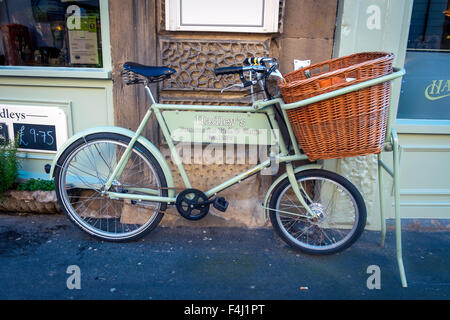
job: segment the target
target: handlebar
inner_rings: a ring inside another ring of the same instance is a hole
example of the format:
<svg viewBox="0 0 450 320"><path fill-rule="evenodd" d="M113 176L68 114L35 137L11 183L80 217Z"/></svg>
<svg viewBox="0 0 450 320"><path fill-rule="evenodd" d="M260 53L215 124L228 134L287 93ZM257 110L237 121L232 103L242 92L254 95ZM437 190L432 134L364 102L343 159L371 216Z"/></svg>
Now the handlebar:
<svg viewBox="0 0 450 320"><path fill-rule="evenodd" d="M216 75L239 74L240 80L242 81L242 85L237 85L230 86L247 87L253 85L260 81L269 99L271 96L269 93L267 86L267 81L269 77L273 72L277 73L281 75L277 69L279 64L275 58L259 57L251 57L247 58L243 61L243 66L236 66L224 67L216 68L214 71ZM244 73L248 71L253 72L260 74L260 76L257 76L257 80L252 80L250 81L245 78Z"/></svg>
<svg viewBox="0 0 450 320"><path fill-rule="evenodd" d="M267 69L263 66L232 66L230 67L225 67L217 68L214 70L216 75L233 74L239 74L246 71L254 71L260 73L264 73Z"/></svg>
<svg viewBox="0 0 450 320"><path fill-rule="evenodd" d="M259 57L253 57L249 58L246 58L243 62L244 65L260 65L265 66L266 62L272 63L276 62L276 60L275 58Z"/></svg>

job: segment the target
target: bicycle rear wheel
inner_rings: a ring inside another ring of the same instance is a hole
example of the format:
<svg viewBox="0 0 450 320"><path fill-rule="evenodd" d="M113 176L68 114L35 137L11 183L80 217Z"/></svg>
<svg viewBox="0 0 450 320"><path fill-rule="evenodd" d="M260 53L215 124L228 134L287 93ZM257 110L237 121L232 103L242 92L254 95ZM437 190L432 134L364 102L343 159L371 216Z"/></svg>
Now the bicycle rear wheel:
<svg viewBox="0 0 450 320"><path fill-rule="evenodd" d="M128 137L112 133L98 133L81 138L71 144L61 156L55 169L55 189L59 203L64 212L75 225L92 236L106 241L125 241L134 240L143 236L156 227L162 218L166 207L164 203L145 201L118 200L112 199L103 193L104 187L116 165L123 154L131 139ZM143 188L151 188L160 196L167 196L167 184L161 168L151 153L143 146L136 142L132 150L131 156L125 166L122 174L114 180L110 190L115 192L131 194L143 194Z"/></svg>
<svg viewBox="0 0 450 320"><path fill-rule="evenodd" d="M294 193L287 177L275 188L270 201L270 218L273 226L278 235L289 245L306 253L313 254L331 254L344 250L353 244L360 236L364 229L366 222L366 208L363 198L355 186L345 178L335 173L324 170L307 170L296 174L296 178L302 194L310 209L315 213L317 217L311 217L307 210L302 206Z"/></svg>

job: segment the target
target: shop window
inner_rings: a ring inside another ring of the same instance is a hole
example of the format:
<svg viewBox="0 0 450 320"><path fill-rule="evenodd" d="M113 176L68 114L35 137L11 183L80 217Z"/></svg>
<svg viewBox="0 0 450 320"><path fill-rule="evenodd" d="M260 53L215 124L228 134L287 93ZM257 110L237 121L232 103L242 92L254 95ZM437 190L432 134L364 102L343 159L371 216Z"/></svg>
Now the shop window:
<svg viewBox="0 0 450 320"><path fill-rule="evenodd" d="M427 50L450 51L450 1L446 0L415 0L414 2L408 42L408 50L412 51L419 50Z"/></svg>
<svg viewBox="0 0 450 320"><path fill-rule="evenodd" d="M450 0L414 0L405 63L406 74L403 79L402 88L399 104L397 118L400 119L429 120L450 121L450 35Z"/></svg>
<svg viewBox="0 0 450 320"><path fill-rule="evenodd" d="M79 67L102 68L101 32L100 11L99 0L80 0L76 1L64 0L0 0L0 66L38 66L61 67Z"/></svg>

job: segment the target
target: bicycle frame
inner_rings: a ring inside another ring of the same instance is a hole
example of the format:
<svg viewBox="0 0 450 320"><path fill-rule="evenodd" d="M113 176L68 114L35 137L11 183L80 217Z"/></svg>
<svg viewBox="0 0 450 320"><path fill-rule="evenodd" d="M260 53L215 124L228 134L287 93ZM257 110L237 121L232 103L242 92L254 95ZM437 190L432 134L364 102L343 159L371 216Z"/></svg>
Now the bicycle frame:
<svg viewBox="0 0 450 320"><path fill-rule="evenodd" d="M317 216L306 203L302 195L301 188L296 182L295 173L299 171L291 162L309 159L301 153L295 136L289 122L286 110L296 108L358 90L400 77L404 74L404 70L395 68L392 74L351 86L294 103L285 104L281 98L255 101L253 106L228 106L182 105L162 104L156 103L148 86L144 86L152 103L145 115L138 128L106 184L104 190L109 190L116 177L120 176L131 154L132 149L135 143L141 135L153 112L154 112L175 163L186 188L191 188L191 183L177 151L167 125L161 111L167 110L188 111L246 112L251 114L266 113L274 130L280 130L275 117L274 105L279 103L287 128L294 154L289 155L288 146L281 135L278 140L280 152L274 159L279 163L286 163L286 174L297 198L311 217ZM176 196L163 197L158 195L160 191L148 188L138 188L140 192L146 195L142 195L104 191L111 199L128 199L142 201L165 202L169 204L175 204ZM220 184L205 192L206 196L209 198L231 186L271 166L271 161L268 159L246 171ZM263 207L266 208L267 195Z"/></svg>
<svg viewBox="0 0 450 320"><path fill-rule="evenodd" d="M279 129L275 116L274 107L271 105L256 109L248 106L215 106L193 105L179 105L161 104L154 102L149 88L145 86L150 98L154 103L149 108L137 130L109 179L105 185L105 190L108 190L116 177L122 173L124 166L130 157L133 146L141 134L152 114L154 112L175 163L176 164L184 184L186 188L191 188L191 183L177 151L167 125L161 111L167 110L192 111L242 112L255 113L265 113L268 117L270 122L275 130ZM257 173L266 168L270 167L271 163L270 159L267 160L205 192L208 197L212 197L221 191ZM110 198L165 202L170 204L175 202L176 197L163 197L157 196L160 190L141 188L138 190L149 195L142 195L128 194L113 192L107 192ZM287 167L293 169L291 161L306 160L307 156L300 153L298 146L294 144L294 155L288 155L288 150L285 142L281 137L278 141L280 151L275 160L280 163L287 162ZM287 126L291 141L296 141L294 134L288 122ZM270 100L277 104L278 100Z"/></svg>

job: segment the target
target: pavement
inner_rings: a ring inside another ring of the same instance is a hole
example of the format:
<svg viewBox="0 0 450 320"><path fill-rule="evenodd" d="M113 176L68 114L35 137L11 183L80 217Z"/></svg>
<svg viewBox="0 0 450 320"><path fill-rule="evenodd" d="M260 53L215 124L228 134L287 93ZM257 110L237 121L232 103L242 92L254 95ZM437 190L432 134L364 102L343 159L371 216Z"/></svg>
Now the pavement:
<svg viewBox="0 0 450 320"><path fill-rule="evenodd" d="M95 240L77 229L62 215L36 215L22 216L1 214L0 219L0 300L185 300L360 300L446 300L450 298L450 231L448 227L437 229L405 228L403 235L404 261L408 283L408 288L402 288L395 255L395 239L393 231L389 228L384 248L379 246L380 232L366 230L358 241L351 247L343 252L328 256L310 256L293 250L279 240L272 229L216 228L194 228L190 227L166 228L158 227L143 239L133 242L117 244ZM78 278L72 277L79 271Z"/></svg>

